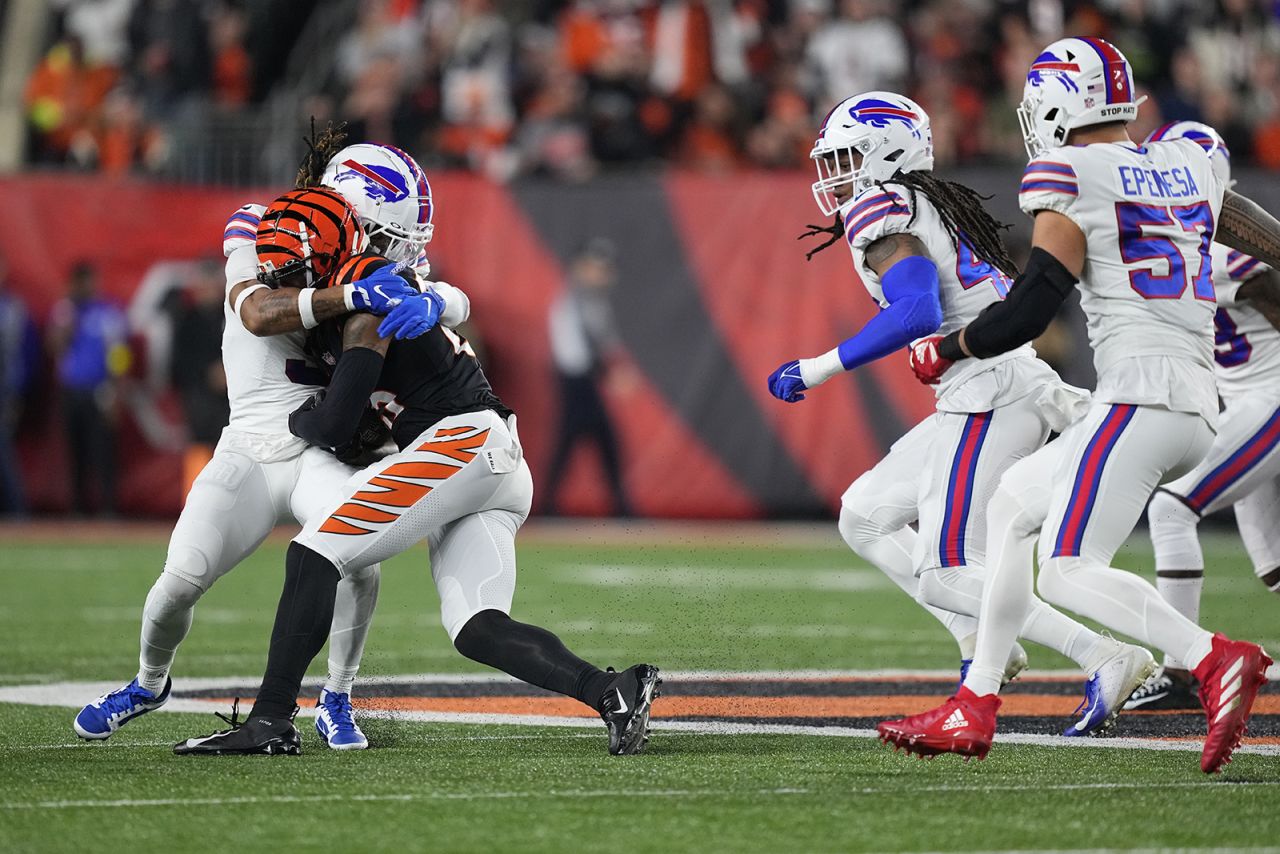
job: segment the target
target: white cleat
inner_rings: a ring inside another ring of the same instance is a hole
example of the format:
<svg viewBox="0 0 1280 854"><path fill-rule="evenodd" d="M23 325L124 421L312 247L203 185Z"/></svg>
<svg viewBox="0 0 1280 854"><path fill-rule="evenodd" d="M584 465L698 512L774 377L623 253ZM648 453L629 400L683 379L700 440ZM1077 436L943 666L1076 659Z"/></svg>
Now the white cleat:
<svg viewBox="0 0 1280 854"><path fill-rule="evenodd" d="M1103 641L1114 648L1088 679L1085 686L1085 698L1075 712L1081 715L1080 719L1063 733L1067 736L1080 736L1102 734L1112 727L1116 718L1126 702L1159 668L1150 652L1141 647L1120 642L1108 636Z"/></svg>
<svg viewBox="0 0 1280 854"><path fill-rule="evenodd" d="M1016 642L1012 648L1006 664L1002 682L1002 687L1016 680L1028 667L1028 657L1026 651Z"/></svg>

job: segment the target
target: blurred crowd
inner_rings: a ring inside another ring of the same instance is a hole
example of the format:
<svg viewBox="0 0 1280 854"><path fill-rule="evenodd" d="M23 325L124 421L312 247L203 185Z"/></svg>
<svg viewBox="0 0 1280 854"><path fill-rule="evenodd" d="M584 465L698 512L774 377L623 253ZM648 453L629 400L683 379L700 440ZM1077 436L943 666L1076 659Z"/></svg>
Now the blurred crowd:
<svg viewBox="0 0 1280 854"><path fill-rule="evenodd" d="M168 155L165 127L190 110L250 111L270 90L288 46L309 17L345 6L355 16L328 56L314 61L318 72L300 113L348 120L356 137L393 141L429 165L468 167L502 180L530 172L584 180L602 169L660 161L705 171L803 166L821 115L845 96L871 88L904 91L930 110L939 164L1015 159L1023 155L1014 112L1027 66L1044 45L1066 33L1109 38L1127 54L1148 101L1138 132L1175 118L1205 120L1224 133L1236 159L1280 169L1280 5L1272 0L582 0L366 0L346 6L267 0L56 0L52 44L28 82L26 101L32 134L32 159L114 171L161 169ZM254 32L273 22L271 37Z"/></svg>

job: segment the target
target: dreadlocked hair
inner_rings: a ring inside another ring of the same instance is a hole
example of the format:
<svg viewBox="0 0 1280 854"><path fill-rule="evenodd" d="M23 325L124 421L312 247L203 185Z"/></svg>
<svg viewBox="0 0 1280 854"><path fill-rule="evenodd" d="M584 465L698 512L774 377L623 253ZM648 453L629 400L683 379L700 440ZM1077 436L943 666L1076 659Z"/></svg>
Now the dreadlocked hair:
<svg viewBox="0 0 1280 854"><path fill-rule="evenodd" d="M330 121L322 132L317 136L315 118L312 116L310 123L311 135L302 139L309 149L304 157L295 180L295 189L313 188L320 185L326 167L329 161L343 147L347 137L345 121L336 125Z"/></svg>
<svg viewBox="0 0 1280 854"><path fill-rule="evenodd" d="M915 171L904 173L899 171L894 174L892 181L906 187L911 194L912 222L916 214L915 196L918 191L932 202L949 233L956 241L964 240L978 258L989 263L1006 274L1017 277L1020 270L1010 256L1000 233L1012 227L993 219L982 203L992 197L982 195L962 184L940 178L929 171ZM888 192L883 183L877 183L879 188Z"/></svg>
<svg viewBox="0 0 1280 854"><path fill-rule="evenodd" d="M1010 256L1000 233L1011 226L994 220L981 203L988 199L965 185L939 178L929 171L916 171L905 173L898 171L890 180L907 188L911 195L912 223L916 215L915 197L917 192L922 193L932 202L949 233L958 241L962 237L977 257L1009 275L1016 276L1020 271ZM827 234L826 241L806 252L806 260L811 260L813 256L835 243L844 233L843 221L837 212L832 223L826 226L808 225L809 230L798 236L798 240ZM893 193L882 181L876 185L885 193Z"/></svg>

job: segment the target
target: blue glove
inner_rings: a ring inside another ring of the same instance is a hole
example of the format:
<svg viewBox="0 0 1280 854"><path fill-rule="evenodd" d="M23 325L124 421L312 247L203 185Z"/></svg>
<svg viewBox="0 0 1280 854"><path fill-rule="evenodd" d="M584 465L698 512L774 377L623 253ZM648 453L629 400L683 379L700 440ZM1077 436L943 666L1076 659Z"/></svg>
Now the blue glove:
<svg viewBox="0 0 1280 854"><path fill-rule="evenodd" d="M437 323L445 307L444 299L433 291L429 290L403 299L388 312L378 329L379 335L384 338L406 339L419 337L432 329Z"/></svg>
<svg viewBox="0 0 1280 854"><path fill-rule="evenodd" d="M386 264L364 279L351 283L349 294L350 302L354 310L367 310L379 315L386 315L395 307L405 300L418 295L419 291L407 283L395 270L395 265Z"/></svg>
<svg viewBox="0 0 1280 854"><path fill-rule="evenodd" d="M782 365L769 376L768 385L771 394L784 402L793 403L804 399L806 395L799 393L808 390L801 377L798 360L793 360Z"/></svg>

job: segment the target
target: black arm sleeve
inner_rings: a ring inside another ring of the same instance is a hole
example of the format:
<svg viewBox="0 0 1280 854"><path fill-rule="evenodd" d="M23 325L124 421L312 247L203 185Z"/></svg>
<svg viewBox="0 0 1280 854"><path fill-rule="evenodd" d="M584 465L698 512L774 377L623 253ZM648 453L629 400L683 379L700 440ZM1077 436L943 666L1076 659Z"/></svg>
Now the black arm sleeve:
<svg viewBox="0 0 1280 854"><path fill-rule="evenodd" d="M1005 300L990 305L964 328L965 342L972 356L986 358L1007 352L1033 340L1046 330L1077 280L1052 254L1038 247L1033 248L1027 266L1012 286ZM945 337L939 344L939 356L957 362L967 356L959 347L959 330Z"/></svg>
<svg viewBox="0 0 1280 854"><path fill-rule="evenodd" d="M355 347L342 353L323 400L314 408L295 411L289 416L289 428L292 433L314 445L333 448L343 445L352 439L381 373L384 357L368 347Z"/></svg>

